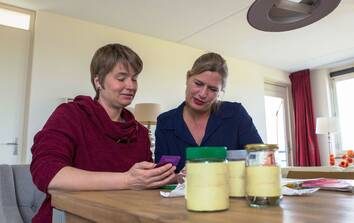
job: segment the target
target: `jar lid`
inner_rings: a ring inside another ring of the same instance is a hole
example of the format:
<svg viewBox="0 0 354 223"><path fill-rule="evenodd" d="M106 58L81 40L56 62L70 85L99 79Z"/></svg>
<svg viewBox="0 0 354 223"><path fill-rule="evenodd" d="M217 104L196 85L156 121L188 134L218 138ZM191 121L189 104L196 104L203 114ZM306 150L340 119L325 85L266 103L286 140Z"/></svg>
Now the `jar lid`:
<svg viewBox="0 0 354 223"><path fill-rule="evenodd" d="M245 160L247 155L247 154L246 150L228 150L227 153L227 159L230 160Z"/></svg>
<svg viewBox="0 0 354 223"><path fill-rule="evenodd" d="M276 150L278 149L278 145L276 144L248 144L244 146L247 151L253 151L270 150Z"/></svg>
<svg viewBox="0 0 354 223"><path fill-rule="evenodd" d="M189 160L207 159L216 160L214 159L221 160L225 160L226 158L226 147L187 147L186 155L186 159Z"/></svg>

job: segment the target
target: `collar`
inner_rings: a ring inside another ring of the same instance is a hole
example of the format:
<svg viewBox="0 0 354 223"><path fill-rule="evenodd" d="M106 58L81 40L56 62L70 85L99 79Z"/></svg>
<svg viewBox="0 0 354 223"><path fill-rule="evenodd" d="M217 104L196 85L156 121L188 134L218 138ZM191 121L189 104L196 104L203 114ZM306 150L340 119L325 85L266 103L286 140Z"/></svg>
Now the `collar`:
<svg viewBox="0 0 354 223"><path fill-rule="evenodd" d="M186 142L190 145L198 146L188 128L183 118L183 110L186 102L182 102L176 109L172 110L172 117L167 121L165 126L162 126L162 128L167 129L174 130L174 133L177 137ZM210 114L206 128L205 134L202 141L200 146L203 146L205 143L211 136L221 125L225 119L228 119L232 117L235 109L230 109L229 103L221 102L220 103L218 110Z"/></svg>

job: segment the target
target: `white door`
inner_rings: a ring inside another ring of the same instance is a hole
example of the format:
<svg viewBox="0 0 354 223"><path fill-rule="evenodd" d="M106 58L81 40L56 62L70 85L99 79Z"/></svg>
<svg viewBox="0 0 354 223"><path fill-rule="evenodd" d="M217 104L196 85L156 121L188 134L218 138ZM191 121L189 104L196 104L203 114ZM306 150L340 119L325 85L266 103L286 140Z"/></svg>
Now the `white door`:
<svg viewBox="0 0 354 223"><path fill-rule="evenodd" d="M28 63L30 44L30 31L13 28L0 25L0 164L15 164L20 163L20 158L22 139L25 102L25 97L26 79L28 67Z"/></svg>

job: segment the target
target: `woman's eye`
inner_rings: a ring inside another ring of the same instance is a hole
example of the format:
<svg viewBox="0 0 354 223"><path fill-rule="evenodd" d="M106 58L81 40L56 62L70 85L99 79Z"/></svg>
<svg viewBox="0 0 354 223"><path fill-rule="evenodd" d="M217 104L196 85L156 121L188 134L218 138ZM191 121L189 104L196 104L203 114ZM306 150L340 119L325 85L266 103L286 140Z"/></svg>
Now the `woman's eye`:
<svg viewBox="0 0 354 223"><path fill-rule="evenodd" d="M125 77L117 77L116 79L119 81L124 81L125 79Z"/></svg>
<svg viewBox="0 0 354 223"><path fill-rule="evenodd" d="M199 82L195 82L195 85L200 86L204 85L203 84Z"/></svg>

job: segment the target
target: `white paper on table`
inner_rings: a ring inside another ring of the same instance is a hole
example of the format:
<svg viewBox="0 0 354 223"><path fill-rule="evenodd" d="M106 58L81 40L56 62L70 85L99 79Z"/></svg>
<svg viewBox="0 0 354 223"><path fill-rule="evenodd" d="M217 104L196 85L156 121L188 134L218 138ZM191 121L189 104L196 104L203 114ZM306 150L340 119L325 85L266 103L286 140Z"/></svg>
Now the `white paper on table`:
<svg viewBox="0 0 354 223"><path fill-rule="evenodd" d="M310 194L315 192L319 190L320 189L319 187L313 188L300 189L296 189L290 188L286 186L283 186L282 189L282 194L288 196L298 196Z"/></svg>
<svg viewBox="0 0 354 223"><path fill-rule="evenodd" d="M180 197L185 195L185 185L183 182L182 184L178 184L175 189L169 192L161 191L160 190L160 195L167 198L170 197Z"/></svg>
<svg viewBox="0 0 354 223"><path fill-rule="evenodd" d="M282 178L281 181L281 185L283 186L289 184L300 184L307 181L310 181L315 180L322 179L324 178L318 178L304 179L300 179L286 178Z"/></svg>
<svg viewBox="0 0 354 223"><path fill-rule="evenodd" d="M311 188L296 188L296 189L285 186L289 184L294 186L298 185L299 187L303 182L313 180L320 179L322 178L306 179L296 179L286 178L282 178L282 183L281 181L282 189L282 194L288 196L298 196L310 194L315 192L319 190L320 189L319 187Z"/></svg>
<svg viewBox="0 0 354 223"><path fill-rule="evenodd" d="M286 186L285 185L289 183L298 183L303 182L310 179L303 180L293 179L283 179L282 182L282 193L283 195L292 196L297 196L309 194L313 193L320 189L321 188L315 188L297 189L293 189ZM160 195L163 197L169 198L174 197L178 197L185 196L185 183L181 183L183 184L178 184L175 189L169 192L164 191L160 191Z"/></svg>

